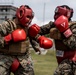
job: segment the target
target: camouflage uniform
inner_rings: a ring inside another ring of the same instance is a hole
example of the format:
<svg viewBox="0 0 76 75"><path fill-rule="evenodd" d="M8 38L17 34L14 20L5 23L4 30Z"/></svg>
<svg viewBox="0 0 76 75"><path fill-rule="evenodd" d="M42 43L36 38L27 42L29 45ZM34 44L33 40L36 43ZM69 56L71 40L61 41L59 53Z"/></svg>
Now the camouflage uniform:
<svg viewBox="0 0 76 75"><path fill-rule="evenodd" d="M8 45L5 44L4 39L3 37L7 35L13 31L14 30L18 28L22 28L17 26L21 26L19 25L15 25L15 23L13 21L9 20L7 21L6 21L1 24L0 25L0 75L10 75L11 69L10 69L12 64L14 60L14 59L18 59L20 63L20 66L19 67L14 74L15 75L34 75L33 66L32 60L29 52L29 41L28 37L26 38L28 39L22 42L18 43L15 44L14 42L10 42L10 44ZM27 28L24 28L24 29L27 33L28 36L28 33Z"/></svg>
<svg viewBox="0 0 76 75"><path fill-rule="evenodd" d="M66 59L62 61L56 69L54 73L54 75L76 75L76 62L71 61L71 60Z"/></svg>
<svg viewBox="0 0 76 75"><path fill-rule="evenodd" d="M56 56L58 64L59 65L56 70L54 74L55 75L76 75L76 71L75 73L76 67L76 22L71 22L73 21L69 22L69 26L73 33L73 35L71 37L67 38L65 38L63 34L61 34L55 26L53 22L49 22L48 24L41 26L40 34L43 35L50 33L50 36L53 40L54 38L56 50Z"/></svg>

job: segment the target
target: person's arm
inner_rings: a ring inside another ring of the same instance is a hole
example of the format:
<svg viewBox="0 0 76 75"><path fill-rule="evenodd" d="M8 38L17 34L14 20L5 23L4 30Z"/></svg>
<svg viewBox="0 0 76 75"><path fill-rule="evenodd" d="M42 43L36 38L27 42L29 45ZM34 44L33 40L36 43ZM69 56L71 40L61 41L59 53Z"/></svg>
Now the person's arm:
<svg viewBox="0 0 76 75"><path fill-rule="evenodd" d="M70 28L73 34L68 38L63 39L63 43L69 47L71 49L75 50L76 48L76 23L75 23L71 25L70 24Z"/></svg>
<svg viewBox="0 0 76 75"><path fill-rule="evenodd" d="M42 35L49 34L50 33L50 29L56 26L54 24L51 20L48 24L43 25L40 27L40 31L39 34Z"/></svg>
<svg viewBox="0 0 76 75"><path fill-rule="evenodd" d="M17 41L22 41L22 40L26 39L26 33L24 32L24 30L18 30L16 29L17 27L16 26L15 23L12 20L8 20L3 22L2 24L0 24L0 48L6 47L5 46L9 45L10 43L9 43L9 40L10 42L17 42ZM21 35L21 38L20 38ZM16 36L18 36L16 37ZM23 37L22 36L23 36ZM21 38L22 38L22 39Z"/></svg>
<svg viewBox="0 0 76 75"><path fill-rule="evenodd" d="M8 32L9 34L12 30L13 32L14 26L12 26L6 21L5 21L1 24L0 25L0 48L3 48L6 44L4 40L4 38L7 34L8 36Z"/></svg>
<svg viewBox="0 0 76 75"><path fill-rule="evenodd" d="M61 37L61 39L65 45L69 47L70 49L75 50L76 48L76 23L73 23L71 20L71 24L69 21L68 23L68 18L62 15L62 16L59 17L54 23L57 29L60 31L62 39Z"/></svg>
<svg viewBox="0 0 76 75"><path fill-rule="evenodd" d="M30 39L30 43L31 45L35 51L36 52L40 52L39 48L39 44L34 40L31 38Z"/></svg>
<svg viewBox="0 0 76 75"><path fill-rule="evenodd" d="M33 38L35 38L35 39L39 44L41 48L45 48L46 49L51 48L53 44L52 40L49 40L51 39L44 37L46 36L40 36L42 35L38 34L40 30L40 28L37 24L33 24L33 25L29 27L28 32L29 36Z"/></svg>

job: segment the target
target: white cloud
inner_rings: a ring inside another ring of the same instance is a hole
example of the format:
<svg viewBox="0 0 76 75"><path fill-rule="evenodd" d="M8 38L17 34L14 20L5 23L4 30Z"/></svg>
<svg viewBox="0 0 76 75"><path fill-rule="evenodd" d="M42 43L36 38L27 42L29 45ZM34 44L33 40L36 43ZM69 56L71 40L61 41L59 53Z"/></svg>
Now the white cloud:
<svg viewBox="0 0 76 75"><path fill-rule="evenodd" d="M40 26L41 26L50 22L50 20L48 20L44 22L43 22L39 20L35 17L33 18L35 19L33 19L31 24L35 24L34 23ZM52 19L51 21L53 21Z"/></svg>
<svg viewBox="0 0 76 75"><path fill-rule="evenodd" d="M37 24L40 26L41 26L42 22L40 21L35 17L34 18L32 21L32 24L36 23Z"/></svg>

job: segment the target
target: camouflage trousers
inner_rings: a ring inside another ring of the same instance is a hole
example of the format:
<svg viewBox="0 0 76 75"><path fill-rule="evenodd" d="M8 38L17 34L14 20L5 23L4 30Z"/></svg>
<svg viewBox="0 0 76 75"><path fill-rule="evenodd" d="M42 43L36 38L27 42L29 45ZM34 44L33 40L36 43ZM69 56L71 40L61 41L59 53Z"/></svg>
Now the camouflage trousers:
<svg viewBox="0 0 76 75"><path fill-rule="evenodd" d="M0 75L10 75L11 71L11 65L15 58L16 59L17 58L19 60L20 64L19 68L15 71L14 75L34 75L33 65L32 62L31 57L27 56L28 55L20 56L16 56L4 55L0 55Z"/></svg>
<svg viewBox="0 0 76 75"><path fill-rule="evenodd" d="M54 73L54 75L76 75L76 62L74 62L70 60L67 59L63 61L59 64Z"/></svg>

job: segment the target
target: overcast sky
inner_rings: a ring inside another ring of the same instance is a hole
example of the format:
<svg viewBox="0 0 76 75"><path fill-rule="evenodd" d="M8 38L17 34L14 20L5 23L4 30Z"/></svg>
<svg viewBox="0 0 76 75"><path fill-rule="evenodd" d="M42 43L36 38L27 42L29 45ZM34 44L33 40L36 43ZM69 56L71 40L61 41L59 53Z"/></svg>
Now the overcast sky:
<svg viewBox="0 0 76 75"><path fill-rule="evenodd" d="M46 22L44 23L51 21L49 20L53 20L54 11L56 7L56 6L61 5L68 5L72 8L74 9L74 15L72 19L75 20L76 18L76 0L14 0L14 6L17 6L18 7L23 4L29 5L33 10L35 13L35 19L34 17L33 22L37 22L38 24L42 24L42 22Z"/></svg>

